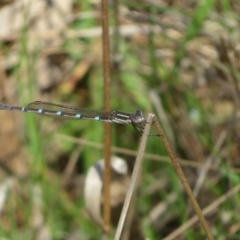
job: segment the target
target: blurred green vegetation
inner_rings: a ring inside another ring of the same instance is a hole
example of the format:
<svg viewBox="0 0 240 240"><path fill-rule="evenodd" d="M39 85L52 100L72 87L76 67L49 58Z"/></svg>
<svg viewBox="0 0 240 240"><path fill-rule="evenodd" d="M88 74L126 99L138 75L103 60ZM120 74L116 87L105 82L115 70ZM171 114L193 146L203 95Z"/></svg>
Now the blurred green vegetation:
<svg viewBox="0 0 240 240"><path fill-rule="evenodd" d="M162 5L145 2L123 2L120 6L120 26L148 26L148 33L137 32L126 36L120 34L118 53L113 52L113 58L120 55L120 60L111 64L115 74L111 78L111 109L135 113L136 109L141 109L145 115L149 112L154 112L161 123L174 150L179 158L200 163L204 163L209 156L215 159L214 165L217 169L208 172L197 199L200 205L204 208L225 194L239 182L239 174L231 168L238 168L240 163L239 152L239 135L237 119L239 95L239 55L237 42L239 31L239 16L240 6L237 0L227 1L191 1L174 2L168 5L166 1L161 1ZM89 121L59 121L29 114L14 113L17 121L24 118L21 131L17 131L29 168L26 176L13 175L19 182L18 190L12 190L7 203L3 210L0 231L0 239L41 239L32 219L32 211L41 209L44 219L40 220L45 230L50 232L51 239L69 239L73 233L77 235L76 239L100 239L102 232L89 218L85 212L83 198L83 184L76 184L77 176L84 176L91 165L103 156L104 150L85 145L83 148L71 177L75 179L67 187L62 184L65 168L78 144L58 138L59 134L80 138L96 143L103 143L104 135L102 123ZM14 76L16 94L10 100L2 93L2 102L23 106L35 100L47 99L56 102L89 109L103 109L103 88L101 54L101 37L66 37L60 48L73 63L69 76L80 63L89 62L87 69L71 90L64 88L64 79L72 80L64 75L61 83L53 83L49 89L41 90L36 81L37 61L43 50L40 46L33 51L29 51L29 24L26 18L26 24L20 32L17 44L18 61L11 70L8 77ZM189 220L194 214L173 167L167 163L144 158L142 180L136 204L136 214L139 218L146 239L162 239ZM237 227L239 220L239 193L228 199L207 217L210 228L216 239L239 239L239 231ZM112 125L112 145L136 151L141 137L131 125ZM68 30L79 32L100 27L100 17L80 18L70 22ZM166 152L158 138L149 137L146 152L166 157ZM179 239L204 239L205 235L198 223L183 232ZM80 0L75 2L78 13L100 12L100 5ZM185 166L184 170L191 186L195 186L200 168ZM153 222L150 217L159 203L165 203L165 211ZM216 145L223 131L228 131L220 149L216 151ZM1 45L2 55L7 58L11 51L3 41ZM124 155L132 169L135 157ZM110 8L110 20L112 24L114 17ZM171 194L176 195L173 201L168 200ZM7 138L5 144L11 144Z"/></svg>

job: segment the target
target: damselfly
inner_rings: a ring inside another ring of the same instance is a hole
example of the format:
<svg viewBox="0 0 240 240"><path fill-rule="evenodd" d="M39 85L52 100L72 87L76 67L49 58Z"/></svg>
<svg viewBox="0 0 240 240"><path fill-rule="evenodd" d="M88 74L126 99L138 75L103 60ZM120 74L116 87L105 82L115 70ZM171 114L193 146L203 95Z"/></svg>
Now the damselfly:
<svg viewBox="0 0 240 240"><path fill-rule="evenodd" d="M27 107L11 106L0 103L0 110L7 110L11 111L13 110L32 113L57 118L81 120L87 119L90 120L103 121L112 123L123 124L132 124L135 129L142 135L145 125L146 121L143 116L142 111L138 110L133 114L118 110L110 112L97 111L93 110L83 109L70 106L63 105L50 103L46 102L37 101L30 103ZM153 135L156 136L158 135Z"/></svg>

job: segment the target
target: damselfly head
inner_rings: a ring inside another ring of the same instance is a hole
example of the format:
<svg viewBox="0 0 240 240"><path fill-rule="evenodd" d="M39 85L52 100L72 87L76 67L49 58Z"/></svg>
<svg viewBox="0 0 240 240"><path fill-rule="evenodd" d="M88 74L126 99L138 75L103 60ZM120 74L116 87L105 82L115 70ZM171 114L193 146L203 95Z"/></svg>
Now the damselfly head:
<svg viewBox="0 0 240 240"><path fill-rule="evenodd" d="M137 110L135 114L132 114L131 118L132 122L136 124L139 123L144 123L145 121L144 117L143 116L142 111L138 110Z"/></svg>
<svg viewBox="0 0 240 240"><path fill-rule="evenodd" d="M138 110L137 109L136 113L131 115L131 119L133 127L138 131L141 136L143 135L144 128L145 128L146 121L143 116L142 111ZM161 135L157 134L151 134L151 133L147 136L154 136L158 137Z"/></svg>

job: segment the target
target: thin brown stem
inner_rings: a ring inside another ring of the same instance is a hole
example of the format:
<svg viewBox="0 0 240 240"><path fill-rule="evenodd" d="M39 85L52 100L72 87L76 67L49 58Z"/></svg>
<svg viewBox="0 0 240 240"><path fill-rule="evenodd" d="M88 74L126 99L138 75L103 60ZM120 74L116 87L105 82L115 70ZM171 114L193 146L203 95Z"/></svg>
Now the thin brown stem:
<svg viewBox="0 0 240 240"><path fill-rule="evenodd" d="M208 239L211 240L213 240L210 230L208 226L200 208L196 200L188 183L180 165L172 150L171 149L170 145L156 117L154 117L153 123L157 130L159 134L166 149L174 167L183 185L186 192L195 211L204 230Z"/></svg>
<svg viewBox="0 0 240 240"><path fill-rule="evenodd" d="M103 66L104 88L104 110L108 112L110 109L110 57L110 53L108 23L108 4L107 0L102 0L102 28L103 32L102 36L103 58ZM110 220L111 216L110 209L110 192L111 170L110 162L111 148L111 131L109 122L104 124L105 132L104 146L105 158L105 163L104 186L104 229L107 235L109 234L110 228Z"/></svg>

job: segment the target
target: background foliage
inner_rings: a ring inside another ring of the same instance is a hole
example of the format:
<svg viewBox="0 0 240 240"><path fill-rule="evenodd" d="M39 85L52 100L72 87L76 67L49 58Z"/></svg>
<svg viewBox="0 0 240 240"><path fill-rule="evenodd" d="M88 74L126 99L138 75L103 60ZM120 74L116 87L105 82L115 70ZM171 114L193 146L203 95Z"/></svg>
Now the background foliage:
<svg viewBox="0 0 240 240"><path fill-rule="evenodd" d="M189 183L196 194L199 204L203 208L215 203L207 219L212 232L216 239L239 239L239 192L216 204L239 184L239 102L240 98L239 77L240 60L239 56L239 20L240 4L238 0L206 1L120 1L118 35L113 31L115 26L113 6L109 6L112 33L110 37L112 48L111 108L134 113L136 109L140 109L145 113L154 112L162 125L174 151L180 159ZM83 182L86 171L95 161L103 157L103 150L86 143L103 143L103 123L88 121L60 121L16 112L0 111L0 144L1 178L0 193L3 200L0 204L0 239L100 239L101 231L91 220L84 209L83 194ZM89 109L103 109L102 62L100 1L74 1L27 1L9 2L0 9L1 68L0 89L1 102L11 105L24 106L35 100L39 100L66 104ZM165 150L157 138L149 138L146 152L153 154L145 157L142 179L136 206L136 228L140 226L142 236L132 238L162 239L185 225L194 214L177 177L172 167L168 162ZM126 149L137 150L140 137L132 126L118 125L112 124L112 145ZM201 226L197 223L181 231L177 239L205 239ZM131 170L135 157L123 151L120 155L126 159ZM74 156L77 160L70 174L65 172ZM82 145L65 137L70 136L85 140ZM208 162L209 170L203 167Z"/></svg>

